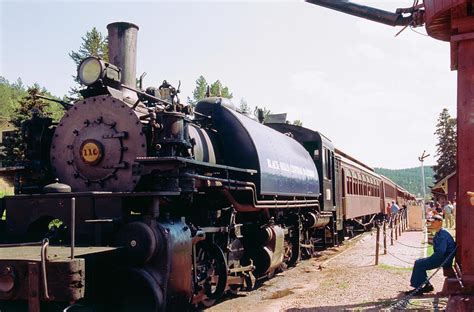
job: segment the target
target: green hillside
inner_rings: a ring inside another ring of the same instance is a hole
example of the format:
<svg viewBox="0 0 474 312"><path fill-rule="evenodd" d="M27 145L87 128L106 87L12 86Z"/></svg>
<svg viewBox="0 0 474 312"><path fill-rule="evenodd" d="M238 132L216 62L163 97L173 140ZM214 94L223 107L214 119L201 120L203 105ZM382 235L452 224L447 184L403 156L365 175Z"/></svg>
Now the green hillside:
<svg viewBox="0 0 474 312"><path fill-rule="evenodd" d="M404 188L409 192L413 194L417 197L422 197L421 167L414 167L416 168L400 169L396 169L374 168L376 172L385 176ZM430 190L429 187L433 185L435 181L433 177L434 173L432 167L426 166L424 167L426 190L426 194L430 194Z"/></svg>

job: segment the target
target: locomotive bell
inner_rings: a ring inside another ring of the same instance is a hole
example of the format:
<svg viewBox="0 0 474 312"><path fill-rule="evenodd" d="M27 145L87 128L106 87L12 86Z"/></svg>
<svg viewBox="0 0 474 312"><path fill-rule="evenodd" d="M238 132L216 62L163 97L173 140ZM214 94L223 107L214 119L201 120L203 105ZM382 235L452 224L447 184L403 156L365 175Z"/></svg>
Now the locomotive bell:
<svg viewBox="0 0 474 312"><path fill-rule="evenodd" d="M46 193L69 193L71 192L71 188L69 185L61 183L59 183L59 179L56 179L55 183L49 184L43 187L43 192Z"/></svg>

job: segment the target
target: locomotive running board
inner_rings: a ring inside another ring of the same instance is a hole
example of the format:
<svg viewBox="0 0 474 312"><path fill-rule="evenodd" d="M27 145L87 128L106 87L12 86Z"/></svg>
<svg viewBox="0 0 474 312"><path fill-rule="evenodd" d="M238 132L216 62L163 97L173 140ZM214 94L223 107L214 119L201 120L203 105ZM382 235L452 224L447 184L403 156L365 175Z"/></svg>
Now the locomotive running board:
<svg viewBox="0 0 474 312"><path fill-rule="evenodd" d="M252 169L248 169L229 166L209 163L181 157L137 157L135 161L139 164L132 165L132 174L136 176L146 175L151 173L155 170L159 170L164 171L174 169L178 165L182 166L191 165L202 167L232 171L246 173L252 175L256 174L259 171Z"/></svg>

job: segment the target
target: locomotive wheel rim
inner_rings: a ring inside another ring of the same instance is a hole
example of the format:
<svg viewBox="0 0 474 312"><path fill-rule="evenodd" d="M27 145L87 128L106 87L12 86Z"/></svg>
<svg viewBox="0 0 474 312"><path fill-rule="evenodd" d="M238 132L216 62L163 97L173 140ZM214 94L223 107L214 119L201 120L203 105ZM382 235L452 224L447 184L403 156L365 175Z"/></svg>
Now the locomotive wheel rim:
<svg viewBox="0 0 474 312"><path fill-rule="evenodd" d="M102 95L85 99L78 102L64 115L56 129L53 137L50 154L52 166L56 176L63 183L70 185L73 191L133 191L139 181L139 177L132 174L132 165L137 157L146 156L146 137L142 130L142 125L134 111L125 102L107 95Z"/></svg>
<svg viewBox="0 0 474 312"><path fill-rule="evenodd" d="M287 240L285 240L285 259L287 259L286 266L292 267L296 265L300 261L301 255L301 246L300 242L302 234L300 229L301 225L299 219L292 224L293 225L289 228L292 233L291 237Z"/></svg>
<svg viewBox="0 0 474 312"><path fill-rule="evenodd" d="M206 265L206 274L213 274L210 277L211 282L217 282L214 284L208 284L209 281L205 283L205 293L207 297L200 303L207 307L214 304L215 300L222 296L225 290L227 283L227 264L223 252L217 245L203 243L198 245L196 257L199 266Z"/></svg>
<svg viewBox="0 0 474 312"><path fill-rule="evenodd" d="M315 247L314 246L316 242L315 241L311 236L311 232L309 230L305 230L303 233L302 238L300 242L300 244L304 260L305 259L314 257L313 256L315 251Z"/></svg>

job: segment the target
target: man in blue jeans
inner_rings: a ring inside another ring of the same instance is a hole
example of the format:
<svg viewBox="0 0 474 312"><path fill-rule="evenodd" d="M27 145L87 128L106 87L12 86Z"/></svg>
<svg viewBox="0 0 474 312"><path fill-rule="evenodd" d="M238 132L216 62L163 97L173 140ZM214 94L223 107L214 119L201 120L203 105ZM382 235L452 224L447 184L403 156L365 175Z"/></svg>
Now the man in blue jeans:
<svg viewBox="0 0 474 312"><path fill-rule="evenodd" d="M427 279L427 270L435 269L442 265L445 267L451 267L455 253L456 245L453 238L449 232L442 227L443 223L443 218L439 215L435 215L428 221L432 223L432 229L436 231L436 233L433 239L433 254L429 257L419 259L415 261L410 281L411 285L414 289L410 291L406 292L406 294L417 295L421 295L424 293L430 292L434 290L433 286L428 282L421 288L417 290L417 288L423 285Z"/></svg>

